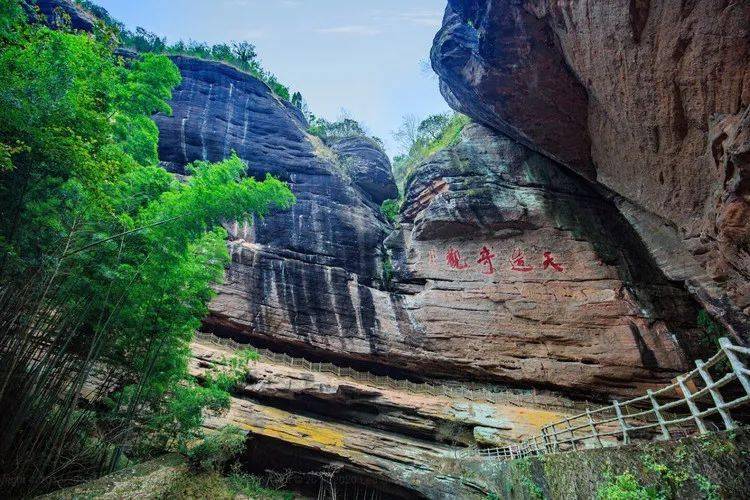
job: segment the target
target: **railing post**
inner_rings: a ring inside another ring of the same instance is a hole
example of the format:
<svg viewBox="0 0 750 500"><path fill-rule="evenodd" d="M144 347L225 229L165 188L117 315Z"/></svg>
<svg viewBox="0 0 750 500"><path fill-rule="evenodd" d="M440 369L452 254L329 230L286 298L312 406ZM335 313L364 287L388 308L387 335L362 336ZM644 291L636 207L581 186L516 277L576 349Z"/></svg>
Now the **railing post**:
<svg viewBox="0 0 750 500"><path fill-rule="evenodd" d="M727 410L723 408L725 403L721 394L714 386L714 381L704 366L704 362L701 360L696 360L696 365L699 373L707 387L711 395L720 415L721 416L726 430L730 430L736 427L730 414Z"/></svg>
<svg viewBox="0 0 750 500"><path fill-rule="evenodd" d="M664 420L660 412L660 408L658 403L655 398L651 389L648 389L647 392L649 398L652 404L653 410L656 417L664 439L667 440L671 439L671 436Z"/></svg>
<svg viewBox="0 0 750 500"><path fill-rule="evenodd" d="M592 431L592 433L596 439L600 448L604 448L600 437L597 430L590 412L590 410L587 406L586 410L586 414Z"/></svg>
<svg viewBox="0 0 750 500"><path fill-rule="evenodd" d="M719 344L729 361L733 371L748 395L750 395L750 382L745 374L745 367L744 365L730 348L732 345L728 338L723 337L719 339Z"/></svg>
<svg viewBox="0 0 750 500"><path fill-rule="evenodd" d="M545 453L550 453L551 451L549 440L549 438L547 434L546 427L542 427L541 431L542 437Z"/></svg>
<svg viewBox="0 0 750 500"><path fill-rule="evenodd" d="M702 419L700 415L700 411L695 403L692 398L692 395L687 386L684 382L683 376L681 375L677 377L678 384L681 390L692 415L694 419L699 430L700 434L706 434L707 430Z"/></svg>
<svg viewBox="0 0 750 500"><path fill-rule="evenodd" d="M557 431L555 428L555 424L552 424L549 426L552 432L551 433L553 442L552 443L553 449L555 452L559 452L559 447L557 437Z"/></svg>
<svg viewBox="0 0 750 500"><path fill-rule="evenodd" d="M533 441L535 452L536 455L540 455L541 453L539 446L538 439L539 439L538 436L534 436Z"/></svg>
<svg viewBox="0 0 750 500"><path fill-rule="evenodd" d="M616 400L614 400L614 406L617 418L623 433L623 444L629 444L630 440L627 430L627 426L625 421L623 417L619 402Z"/></svg>
<svg viewBox="0 0 750 500"><path fill-rule="evenodd" d="M565 420L568 431L570 434L571 439L571 443L573 447L574 448L572 449L577 451L576 439L574 433L572 429L572 426L569 418L566 418Z"/></svg>

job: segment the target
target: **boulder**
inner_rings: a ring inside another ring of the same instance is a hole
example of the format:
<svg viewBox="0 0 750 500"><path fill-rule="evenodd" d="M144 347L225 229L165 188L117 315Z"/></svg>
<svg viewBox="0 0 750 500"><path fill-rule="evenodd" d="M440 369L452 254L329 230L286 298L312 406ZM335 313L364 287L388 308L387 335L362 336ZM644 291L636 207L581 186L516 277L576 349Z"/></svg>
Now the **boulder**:
<svg viewBox="0 0 750 500"><path fill-rule="evenodd" d="M350 136L332 142L331 147L336 154L355 184L364 191L375 204L379 205L385 200L398 198L399 194L392 174L390 161L380 145L372 139L362 136Z"/></svg>

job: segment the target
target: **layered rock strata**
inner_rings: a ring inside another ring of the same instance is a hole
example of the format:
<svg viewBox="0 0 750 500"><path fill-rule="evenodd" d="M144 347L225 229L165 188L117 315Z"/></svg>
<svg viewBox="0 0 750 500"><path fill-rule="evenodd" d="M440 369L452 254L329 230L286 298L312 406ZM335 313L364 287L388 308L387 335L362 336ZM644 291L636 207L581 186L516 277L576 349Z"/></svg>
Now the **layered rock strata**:
<svg viewBox="0 0 750 500"><path fill-rule="evenodd" d="M161 133L160 158L171 171L180 172L195 159L218 160L236 151L256 177L271 173L288 181L299 202L290 210L247 225L230 224L232 263L205 326L216 333L318 358L430 377L455 378L628 396L662 384L686 368L695 310L685 293L664 279L643 251L641 243L612 205L575 176L564 173L556 163L481 126L470 126L457 146L436 154L417 170L407 189L402 230L393 232L379 213L378 204L395 190L386 157L373 140L355 137L325 144L306 133L304 118L259 81L226 65L176 56L184 80L173 96L174 115L155 117Z"/></svg>
<svg viewBox="0 0 750 500"><path fill-rule="evenodd" d="M460 456L462 446L497 445L539 433L541 426L561 419L571 411L543 404L544 399L511 404L452 399L444 396L417 395L403 391L350 381L334 375L311 372L303 369L260 361L251 363L246 381L237 388L229 413L207 420L206 428L216 429L229 424L235 425L271 445L291 447L296 457L321 465L340 466L343 471L366 476L412 491L411 498L418 493L428 498L480 498L484 496L451 472L452 463ZM233 354L233 350L197 340L192 346L191 373L199 377L208 369L218 366Z"/></svg>
<svg viewBox="0 0 750 500"><path fill-rule="evenodd" d="M606 1L557 2L549 0L449 0L442 29L435 38L431 60L441 79L441 90L451 106L535 149L605 188L647 245L661 270L671 279L684 282L707 310L715 315L739 337L747 339L750 334L750 183L747 176L750 169L750 111L750 3L725 1Z"/></svg>
<svg viewBox="0 0 750 500"><path fill-rule="evenodd" d="M641 242L615 208L578 177L559 168L557 164L523 146L480 125L468 125L458 145L438 153L421 165L408 182L401 234L390 238L396 262L396 283L426 283L417 294L403 296L416 323L422 327L416 352L430 358L439 352L473 377L496 377L525 384L633 394L665 382L687 366L685 355L696 339L692 320L697 312L685 292L662 277L646 253Z"/></svg>

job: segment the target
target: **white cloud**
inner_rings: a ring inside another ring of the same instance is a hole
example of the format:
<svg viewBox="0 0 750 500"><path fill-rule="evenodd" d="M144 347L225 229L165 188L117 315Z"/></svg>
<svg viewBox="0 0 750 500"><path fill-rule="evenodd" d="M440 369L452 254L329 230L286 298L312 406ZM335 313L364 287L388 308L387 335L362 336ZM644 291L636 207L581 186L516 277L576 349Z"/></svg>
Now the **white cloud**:
<svg viewBox="0 0 750 500"><path fill-rule="evenodd" d="M398 13L396 17L400 20L406 22L422 26L434 27L438 27L442 24L443 11L423 10L414 10Z"/></svg>
<svg viewBox="0 0 750 500"><path fill-rule="evenodd" d="M432 10L430 9L403 9L394 11L390 10L374 9L370 11L371 19L380 24L394 25L399 24L408 24L437 29L442 25L443 10L439 9Z"/></svg>
<svg viewBox="0 0 750 500"><path fill-rule="evenodd" d="M325 35L335 34L362 36L371 36L380 34L381 30L375 27L362 25L347 25L343 26L339 26L327 28L321 28L313 30L317 33Z"/></svg>

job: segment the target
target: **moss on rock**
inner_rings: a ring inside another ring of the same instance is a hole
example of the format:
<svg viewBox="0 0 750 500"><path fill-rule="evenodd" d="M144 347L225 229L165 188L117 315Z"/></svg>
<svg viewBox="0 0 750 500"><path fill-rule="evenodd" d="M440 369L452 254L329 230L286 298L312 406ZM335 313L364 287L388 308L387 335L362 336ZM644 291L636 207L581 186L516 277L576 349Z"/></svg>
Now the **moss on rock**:
<svg viewBox="0 0 750 500"><path fill-rule="evenodd" d="M661 442L556 454L510 461L485 461L463 464L462 476L469 476L485 486L488 495L497 498L532 500L542 499L619 498L636 498L632 496L611 496L616 492L630 485L630 475L637 483L637 491L647 492L651 495L642 498L687 499L750 498L750 431L744 430L735 432L725 432L667 442Z"/></svg>

